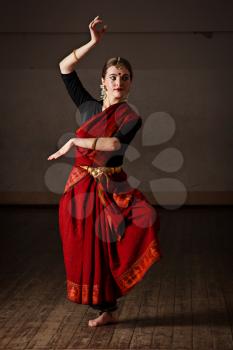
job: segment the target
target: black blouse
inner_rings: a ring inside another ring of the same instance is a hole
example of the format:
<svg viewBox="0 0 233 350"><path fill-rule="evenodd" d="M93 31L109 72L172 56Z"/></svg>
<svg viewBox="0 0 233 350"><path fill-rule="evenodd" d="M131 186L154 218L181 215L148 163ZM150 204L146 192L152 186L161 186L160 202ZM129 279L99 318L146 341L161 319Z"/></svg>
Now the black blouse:
<svg viewBox="0 0 233 350"><path fill-rule="evenodd" d="M71 98L75 104L78 108L81 116L81 122L83 123L88 120L91 116L98 113L102 111L103 101L95 99L85 88L77 75L76 71L72 71L71 73L65 74L61 73L61 77ZM127 123L121 132L117 131L113 136L118 138L122 145L121 149L112 152L112 157L108 161L106 166L115 167L123 164L123 160L124 154L129 143L131 142L139 128L140 128L142 124L142 120L140 116L137 121L138 122Z"/></svg>

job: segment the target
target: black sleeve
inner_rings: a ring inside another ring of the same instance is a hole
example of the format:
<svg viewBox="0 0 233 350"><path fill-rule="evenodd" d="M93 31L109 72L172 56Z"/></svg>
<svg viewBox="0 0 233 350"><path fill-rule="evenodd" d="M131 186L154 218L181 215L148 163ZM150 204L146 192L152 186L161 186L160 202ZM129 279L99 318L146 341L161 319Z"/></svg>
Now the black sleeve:
<svg viewBox="0 0 233 350"><path fill-rule="evenodd" d="M133 139L135 135L142 125L142 119L140 116L137 120L133 120L129 122L120 130L116 132L113 136L118 138L121 143L124 144L128 145Z"/></svg>
<svg viewBox="0 0 233 350"><path fill-rule="evenodd" d="M70 73L66 74L61 73L61 76L64 83L69 94L73 101L76 105L78 107L82 104L88 101L96 101L89 93L84 87L77 74L75 70Z"/></svg>

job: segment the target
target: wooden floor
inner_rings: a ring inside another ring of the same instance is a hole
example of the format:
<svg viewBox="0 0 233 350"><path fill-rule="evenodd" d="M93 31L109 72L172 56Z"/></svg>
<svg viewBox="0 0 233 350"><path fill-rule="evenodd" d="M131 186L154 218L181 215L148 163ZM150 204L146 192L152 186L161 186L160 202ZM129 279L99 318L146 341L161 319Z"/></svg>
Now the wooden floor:
<svg viewBox="0 0 233 350"><path fill-rule="evenodd" d="M214 349L218 350L233 349L233 337L232 333L233 319L232 307L233 303L233 207L185 207L173 210L159 208L161 219L160 241L164 257L152 267L141 282L126 296L119 300L119 323L95 328L87 327L88 319L95 317L96 312L87 305L78 305L66 300L65 279L62 251L58 228L58 214L57 207L10 207L1 207L1 256L0 295L0 349L148 349L179 350L188 349L209 350Z"/></svg>

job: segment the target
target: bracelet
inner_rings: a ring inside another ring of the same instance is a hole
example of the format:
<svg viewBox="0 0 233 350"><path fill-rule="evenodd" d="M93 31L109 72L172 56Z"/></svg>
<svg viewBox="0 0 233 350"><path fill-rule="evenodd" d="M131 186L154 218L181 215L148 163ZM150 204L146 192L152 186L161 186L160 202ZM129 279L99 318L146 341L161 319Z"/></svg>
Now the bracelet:
<svg viewBox="0 0 233 350"><path fill-rule="evenodd" d="M74 56L76 60L77 62L78 60L78 58L75 52L76 50L75 48L73 51Z"/></svg>
<svg viewBox="0 0 233 350"><path fill-rule="evenodd" d="M95 138L95 139L92 145L92 149L95 149L98 138L99 137Z"/></svg>

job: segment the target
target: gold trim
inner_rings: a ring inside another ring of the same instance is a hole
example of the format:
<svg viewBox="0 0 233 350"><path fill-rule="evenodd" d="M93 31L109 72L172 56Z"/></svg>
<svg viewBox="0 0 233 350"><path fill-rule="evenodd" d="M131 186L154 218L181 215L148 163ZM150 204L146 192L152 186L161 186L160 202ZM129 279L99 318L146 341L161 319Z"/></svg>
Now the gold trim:
<svg viewBox="0 0 233 350"><path fill-rule="evenodd" d="M161 259L162 256L159 250L158 246L157 241L153 240L149 245L146 250L132 266L119 277L115 279L120 288L123 294L127 292L134 286L139 282L140 282L153 263L154 263Z"/></svg>
<svg viewBox="0 0 233 350"><path fill-rule="evenodd" d="M78 165L81 167L87 170L93 177L97 177L103 174L108 175L108 174L119 173L121 170L122 172L122 166L114 167L94 167L82 165Z"/></svg>
<svg viewBox="0 0 233 350"><path fill-rule="evenodd" d="M138 283L140 282L153 263L154 263L161 259L161 254L158 248L157 242L154 239L149 245L146 250L132 266L120 276L115 279L121 291L122 296L125 294ZM94 304L97 304L101 295L101 290L99 285L78 284L70 280L67 280L67 298L72 301L77 303L88 304L91 302Z"/></svg>

